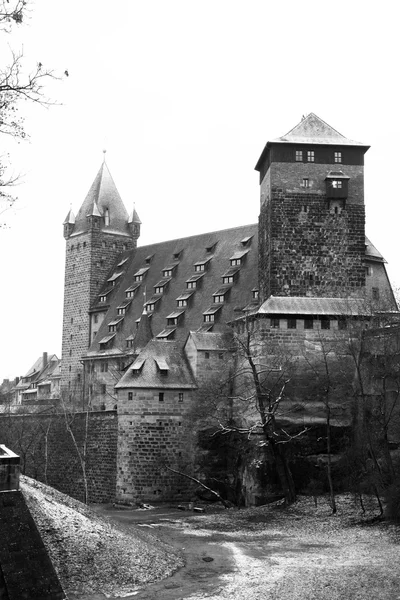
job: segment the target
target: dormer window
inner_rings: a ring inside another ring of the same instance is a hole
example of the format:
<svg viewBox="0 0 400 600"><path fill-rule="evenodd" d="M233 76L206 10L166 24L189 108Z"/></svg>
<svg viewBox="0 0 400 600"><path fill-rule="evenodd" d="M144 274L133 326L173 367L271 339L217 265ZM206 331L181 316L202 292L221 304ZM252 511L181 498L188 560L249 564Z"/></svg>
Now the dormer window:
<svg viewBox="0 0 400 600"><path fill-rule="evenodd" d="M238 266L242 265L248 252L248 250L245 251L237 252L230 258L230 263L231 267L234 266Z"/></svg>
<svg viewBox="0 0 400 600"><path fill-rule="evenodd" d="M338 189L342 189L343 185L343 182L340 180L332 180L331 185L332 183L332 187Z"/></svg>
<svg viewBox="0 0 400 600"><path fill-rule="evenodd" d="M118 327L123 320L123 316L119 318L114 320L109 323L108 328L110 333L115 332L117 331Z"/></svg>
<svg viewBox="0 0 400 600"><path fill-rule="evenodd" d="M103 338L99 341L100 350L104 350L112 346L113 339L114 339L116 334L115 333L111 333Z"/></svg>
<svg viewBox="0 0 400 600"><path fill-rule="evenodd" d="M212 307L203 313L203 317L204 323L214 323L216 320L218 315L217 314L220 309L221 309L221 305L216 307Z"/></svg>
<svg viewBox="0 0 400 600"><path fill-rule="evenodd" d="M159 283L158 281L154 287L154 293L157 295L162 295L165 291L170 280L168 279L164 279L166 280L160 280Z"/></svg>
<svg viewBox="0 0 400 600"><path fill-rule="evenodd" d="M258 300L259 298L259 290L257 289L253 289L252 291L252 295L253 299Z"/></svg>
<svg viewBox="0 0 400 600"><path fill-rule="evenodd" d="M315 155L314 151L307 151L307 161L310 162L314 162L315 156Z"/></svg>
<svg viewBox="0 0 400 600"><path fill-rule="evenodd" d="M296 162L302 162L303 160L303 151L301 150L296 150L295 157Z"/></svg>
<svg viewBox="0 0 400 600"><path fill-rule="evenodd" d="M248 236L244 238L240 242L242 246L246 247L250 245L251 241L253 236Z"/></svg>
<svg viewBox="0 0 400 600"><path fill-rule="evenodd" d="M234 282L234 277L233 275L229 275L227 276L223 276L222 279L223 284L229 284Z"/></svg>
<svg viewBox="0 0 400 600"><path fill-rule="evenodd" d="M152 259L154 255L153 253L152 255L148 255L145 259L145 263L148 264L150 264Z"/></svg>
<svg viewBox="0 0 400 600"><path fill-rule="evenodd" d="M191 277L186 281L186 285L187 289L195 289L200 286L201 282L201 280L204 275L202 272L201 274L195 275Z"/></svg>
<svg viewBox="0 0 400 600"><path fill-rule="evenodd" d="M144 277L146 276L147 272L150 269L147 267L138 270L134 275L134 280L135 282L139 282L143 281Z"/></svg>
<svg viewBox="0 0 400 600"><path fill-rule="evenodd" d="M193 292L186 292L188 293L181 294L177 299L177 306L178 308L187 307L189 303L190 297L192 296Z"/></svg>
<svg viewBox="0 0 400 600"><path fill-rule="evenodd" d="M195 272L203 272L207 269L208 265L209 261L210 263L211 258L201 261L198 261L194 264Z"/></svg>
<svg viewBox="0 0 400 600"><path fill-rule="evenodd" d="M219 295L214 295L213 298L214 303L224 303L225 301L225 294L221 294Z"/></svg>
<svg viewBox="0 0 400 600"><path fill-rule="evenodd" d="M184 317L184 310L180 310L178 311L174 311L174 312L167 315L167 326L175 326L179 325L182 321Z"/></svg>
<svg viewBox="0 0 400 600"><path fill-rule="evenodd" d="M154 359L157 365L158 371L161 376L168 376L169 371L169 367L167 363L164 359L160 358L156 358Z"/></svg>
<svg viewBox="0 0 400 600"><path fill-rule="evenodd" d="M216 240L215 242L206 247L206 252L209 253L213 253L215 250L216 246L218 242Z"/></svg>
<svg viewBox="0 0 400 600"><path fill-rule="evenodd" d="M165 267L162 270L162 274L164 278L170 278L172 277L177 266L178 265L169 265Z"/></svg>
<svg viewBox="0 0 400 600"><path fill-rule="evenodd" d="M340 152L334 152L334 162L337 163L342 163L342 153Z"/></svg>

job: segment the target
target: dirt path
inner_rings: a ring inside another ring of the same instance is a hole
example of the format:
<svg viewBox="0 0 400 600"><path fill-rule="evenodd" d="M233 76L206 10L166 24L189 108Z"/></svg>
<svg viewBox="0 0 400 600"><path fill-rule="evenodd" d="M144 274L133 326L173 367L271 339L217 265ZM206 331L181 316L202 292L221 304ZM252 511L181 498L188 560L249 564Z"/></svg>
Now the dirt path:
<svg viewBox="0 0 400 600"><path fill-rule="evenodd" d="M191 513L161 509L146 511L103 511L106 515L116 520L126 528L141 527L182 552L187 564L168 579L149 585L124 598L142 600L219 600L227 598L245 600L277 600L283 597L295 600L400 600L400 555L399 534L394 527L380 524L372 526L362 525L358 519L348 518L349 505L344 516L331 517L325 504L311 514L312 506L300 504L285 511L277 511L269 508L235 512L227 511L212 515L191 516ZM103 600L105 595L70 595L71 600Z"/></svg>

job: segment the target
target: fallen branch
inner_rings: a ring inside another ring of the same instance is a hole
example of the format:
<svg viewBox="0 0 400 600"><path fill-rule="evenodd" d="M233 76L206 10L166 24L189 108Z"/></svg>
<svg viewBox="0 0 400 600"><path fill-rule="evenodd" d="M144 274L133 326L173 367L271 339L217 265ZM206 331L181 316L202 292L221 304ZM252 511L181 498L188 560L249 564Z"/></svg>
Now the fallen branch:
<svg viewBox="0 0 400 600"><path fill-rule="evenodd" d="M217 497L219 501L223 504L225 508L230 508L232 504L226 501L221 497L219 493L213 490L197 479L187 474L173 469L167 466L166 465L166 469L174 473L187 478L193 481Z"/></svg>

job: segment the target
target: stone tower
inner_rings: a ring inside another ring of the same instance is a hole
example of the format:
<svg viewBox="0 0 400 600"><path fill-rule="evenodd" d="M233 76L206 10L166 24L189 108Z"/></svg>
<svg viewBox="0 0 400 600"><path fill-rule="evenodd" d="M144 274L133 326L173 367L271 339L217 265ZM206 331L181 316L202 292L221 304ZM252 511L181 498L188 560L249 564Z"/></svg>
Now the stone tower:
<svg viewBox="0 0 400 600"><path fill-rule="evenodd" d="M315 115L311 113L286 135L267 143L256 166L256 170L260 172L261 200L259 223L259 281L261 302L271 296L354 297L363 295L365 284L365 263L364 154L369 149L366 145L347 139Z"/></svg>
<svg viewBox="0 0 400 600"><path fill-rule="evenodd" d="M83 380L82 366L80 362L82 355L86 352L90 342L90 321L88 311L113 264L120 253L135 248L140 234L140 220L135 210L129 217L105 162L104 161L76 217L70 210L63 224L66 247L63 324L62 346L61 389L63 394L71 397L79 395Z"/></svg>

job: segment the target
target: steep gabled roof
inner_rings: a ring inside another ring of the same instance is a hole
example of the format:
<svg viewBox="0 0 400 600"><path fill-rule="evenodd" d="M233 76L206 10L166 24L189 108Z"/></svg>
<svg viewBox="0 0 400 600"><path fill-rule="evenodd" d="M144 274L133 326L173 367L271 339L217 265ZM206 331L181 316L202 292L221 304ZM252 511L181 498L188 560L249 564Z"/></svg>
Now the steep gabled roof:
<svg viewBox="0 0 400 600"><path fill-rule="evenodd" d="M212 307L214 300L213 295L223 284L222 276L230 269L230 257L242 249L241 241L246 237L251 237L251 244L246 247L247 255L242 265L236 266L237 276L224 303L218 305L219 311L214 323L206 324L215 331L225 330L227 322L233 320L252 299L252 291L258 280L258 247L257 224L252 224L231 229L163 242L138 248L116 257L116 265L124 256L129 259L124 264L124 274L115 283L107 297L107 304L96 301L92 306L92 310L109 309L87 354L91 356L105 353L128 352L127 338L136 333L136 325L143 312L143 290L151 299L157 286L163 278L163 271L167 265L175 265L163 294L157 295L158 300L150 317L153 335L157 336L168 327L167 317L184 307L185 311L181 316L174 332L168 331L168 335L172 335L183 344L189 332L199 330L205 324L204 312ZM108 332L108 326L118 315L118 307L128 298L132 301L123 321L116 333L112 348L100 351L99 342ZM205 270L199 273L195 271L195 265L200 262L208 262ZM110 285L107 281L97 297L104 296ZM143 272L144 280L135 282L135 275L139 272ZM178 247L180 251L180 260L173 260ZM187 306L178 305L178 300L187 299ZM196 282L196 288L188 288L187 282ZM150 263L145 262L148 256L152 256ZM206 251L212 246L213 252ZM114 274L115 267L109 272Z"/></svg>
<svg viewBox="0 0 400 600"><path fill-rule="evenodd" d="M195 389L197 386L193 375L181 344L173 341L160 341L152 340L139 355L134 364L129 368L115 387L116 389L137 388L182 389ZM163 370L164 374L160 371Z"/></svg>
<svg viewBox="0 0 400 600"><path fill-rule="evenodd" d="M75 220L75 226L72 235L78 234L88 230L87 215L104 216L107 208L109 212L110 221L108 225L102 225L104 231L114 232L129 235L128 224L128 214L107 166L105 162L103 162L76 217Z"/></svg>

